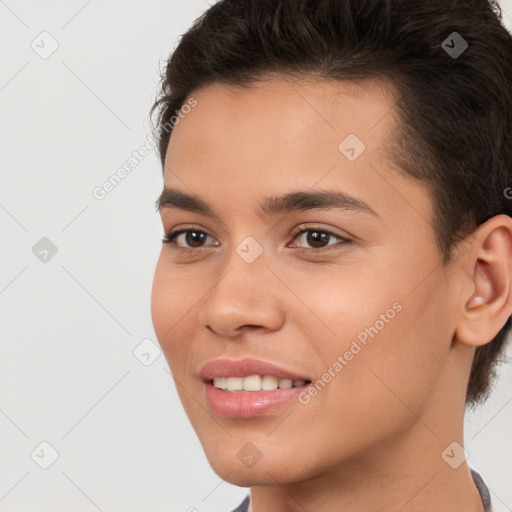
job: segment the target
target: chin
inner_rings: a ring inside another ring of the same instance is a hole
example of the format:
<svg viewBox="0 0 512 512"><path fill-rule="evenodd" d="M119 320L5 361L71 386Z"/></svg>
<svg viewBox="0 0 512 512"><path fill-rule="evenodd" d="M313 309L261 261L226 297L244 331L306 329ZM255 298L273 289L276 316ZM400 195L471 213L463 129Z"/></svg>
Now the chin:
<svg viewBox="0 0 512 512"><path fill-rule="evenodd" d="M211 464L213 470L220 478L233 485L241 487L247 487L271 485L276 485L276 482L286 484L297 480L291 479L289 473L284 481L282 475L286 474L286 471L280 471L274 467L260 466L261 460L257 465L251 468L244 468L239 465L219 464Z"/></svg>
<svg viewBox="0 0 512 512"><path fill-rule="evenodd" d="M207 459L215 473L221 478L229 483L241 487L250 487L258 485L265 485L288 484L308 478L307 469L292 457L288 457L282 452L276 453L271 449L268 454L263 453L259 459L251 465L250 461L245 464L243 454L239 456L239 448L235 449L227 444L208 447L205 451Z"/></svg>

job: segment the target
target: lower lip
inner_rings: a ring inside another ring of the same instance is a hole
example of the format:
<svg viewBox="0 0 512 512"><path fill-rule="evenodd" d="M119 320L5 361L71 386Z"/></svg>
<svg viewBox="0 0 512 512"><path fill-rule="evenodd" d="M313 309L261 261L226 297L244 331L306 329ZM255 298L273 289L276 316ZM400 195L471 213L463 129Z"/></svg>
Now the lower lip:
<svg viewBox="0 0 512 512"><path fill-rule="evenodd" d="M205 395L211 410L218 415L231 418L247 418L261 416L284 404L289 403L294 399L307 387L306 385L284 389L277 389L269 391L252 391L232 392L216 388L212 383L208 382L205 385Z"/></svg>

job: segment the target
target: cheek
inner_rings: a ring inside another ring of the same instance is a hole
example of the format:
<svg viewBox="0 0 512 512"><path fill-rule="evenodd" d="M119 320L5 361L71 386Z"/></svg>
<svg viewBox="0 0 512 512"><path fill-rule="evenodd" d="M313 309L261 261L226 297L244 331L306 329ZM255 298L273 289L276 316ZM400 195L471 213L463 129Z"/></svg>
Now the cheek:
<svg viewBox="0 0 512 512"><path fill-rule="evenodd" d="M435 385L449 356L450 340L448 325L443 318L443 306L434 299L434 290L417 291L414 295L400 297L391 309L385 300L376 306L375 302L365 316L365 326L353 326L352 332L359 329L358 333L346 339L344 346L347 362L336 385L336 396L332 396L340 405L340 410L353 408L360 409L354 416L369 417L380 417L380 421L389 422L389 428L400 423L399 418L406 419L409 412L404 403L418 414L428 406L429 399L435 392ZM330 357L332 361L335 355L334 350Z"/></svg>
<svg viewBox="0 0 512 512"><path fill-rule="evenodd" d="M368 269L364 272L344 271L323 275L317 274L313 280L304 280L296 289L297 295L306 297L310 312L295 320L311 342L310 351L315 353L319 362L319 377L333 383L327 385L320 401L331 400L342 410L365 404L400 403L394 393L407 403L421 403L432 390L431 382L439 375L449 355L450 337L447 309L442 302L443 288L442 280L434 274L411 293L417 282L417 272L411 263L409 271L402 265L400 276L393 280L390 269Z"/></svg>
<svg viewBox="0 0 512 512"><path fill-rule="evenodd" d="M151 313L154 330L161 345L162 344L165 333L172 325L170 315L173 309L173 292L164 271L161 255L158 261L155 271L152 288L151 299Z"/></svg>
<svg viewBox="0 0 512 512"><path fill-rule="evenodd" d="M156 267L153 282L151 298L151 313L154 330L160 345L167 359L172 353L173 357L179 348L177 341L184 338L177 336L184 323L180 321L186 317L186 312L191 307L184 304L186 297L191 294L184 294L175 272L170 272L165 263L164 256L161 255Z"/></svg>
<svg viewBox="0 0 512 512"><path fill-rule="evenodd" d="M360 265L351 265L320 269L311 269L300 274L300 279L295 275L284 273L292 271L283 271L284 281L294 283L293 290L295 295L302 300L300 304L291 298L287 304L296 314L293 319L304 333L303 339L313 342L314 350L320 350L327 355L347 349L351 341L359 336L362 341L369 336L367 329L375 330L375 323L379 333L387 328L401 314L396 310L401 308L399 287L389 284L389 278L383 279L384 272L379 268L364 268Z"/></svg>
<svg viewBox="0 0 512 512"><path fill-rule="evenodd" d="M322 358L328 366L325 373L319 376L320 380L331 379L324 388L319 385L320 391L304 409L305 421L312 415L323 419L316 429L318 446L325 450L325 458L334 462L343 452L367 452L370 446L379 446L410 428L417 419L411 411L420 416L428 405L430 395L434 392L432 384L440 371L440 359L437 348L428 343L426 338L420 339L414 326L415 315L412 306L404 306L380 331L381 324L375 325L374 315L367 314L367 330L359 331L366 334L365 343L360 342L358 338L349 336L340 340L337 346L323 347ZM328 439L327 443L319 440Z"/></svg>
<svg viewBox="0 0 512 512"><path fill-rule="evenodd" d="M181 382L185 377L190 378L190 372L195 371L194 360L193 341L197 336L198 321L197 316L199 311L200 301L205 291L204 281L199 280L194 277L184 278L179 271L170 267L162 253L156 267L153 282L151 297L151 312L153 327L159 343L173 376Z"/></svg>

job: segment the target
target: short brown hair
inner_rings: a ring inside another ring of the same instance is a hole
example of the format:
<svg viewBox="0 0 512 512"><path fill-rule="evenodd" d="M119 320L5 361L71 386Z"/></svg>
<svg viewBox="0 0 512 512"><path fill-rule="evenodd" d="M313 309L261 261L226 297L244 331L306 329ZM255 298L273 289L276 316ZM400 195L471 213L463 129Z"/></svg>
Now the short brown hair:
<svg viewBox="0 0 512 512"><path fill-rule="evenodd" d="M450 262L453 246L490 218L499 214L512 215L512 203L505 192L511 180L512 164L512 36L501 23L502 15L498 2L480 0L220 0L201 15L181 38L162 74L159 93L150 114L157 110L157 141L162 167L172 130L172 119L195 90L216 81L242 87L274 73L298 77L315 76L337 80L361 80L373 78L389 78L395 87L400 126L387 151L400 169L424 182L432 195L435 208L434 229L444 263ZM510 318L491 342L477 348L468 385L466 403L475 405L487 399L511 324Z"/></svg>

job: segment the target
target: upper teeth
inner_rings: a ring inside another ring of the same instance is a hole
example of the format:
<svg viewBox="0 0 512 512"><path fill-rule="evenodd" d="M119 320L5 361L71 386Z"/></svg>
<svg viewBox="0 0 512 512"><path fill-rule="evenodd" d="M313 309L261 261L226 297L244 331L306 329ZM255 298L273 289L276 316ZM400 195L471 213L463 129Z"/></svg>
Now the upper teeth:
<svg viewBox="0 0 512 512"><path fill-rule="evenodd" d="M217 388L230 391L253 391L282 389L286 389L304 385L306 381L302 380L293 381L289 379L279 379L273 376L269 376L251 375L253 376L241 377L217 377L213 379L213 385Z"/></svg>

